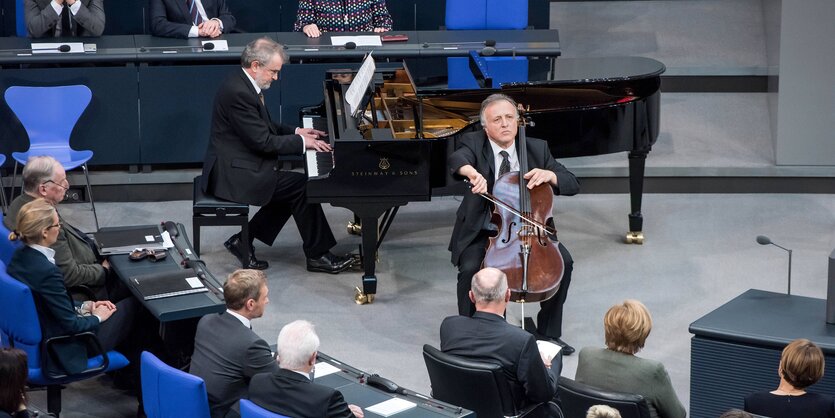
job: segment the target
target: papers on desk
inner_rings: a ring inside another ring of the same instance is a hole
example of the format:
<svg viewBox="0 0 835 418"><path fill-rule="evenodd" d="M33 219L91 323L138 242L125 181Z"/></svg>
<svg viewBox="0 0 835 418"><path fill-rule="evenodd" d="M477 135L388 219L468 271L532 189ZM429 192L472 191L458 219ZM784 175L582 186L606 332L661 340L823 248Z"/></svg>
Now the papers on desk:
<svg viewBox="0 0 835 418"><path fill-rule="evenodd" d="M368 407L367 406L366 410L375 414L387 417L412 408L416 407L415 403L399 398L392 398L388 400Z"/></svg>
<svg viewBox="0 0 835 418"><path fill-rule="evenodd" d="M336 373L342 370L334 366L329 363L324 362L320 362L316 363L314 369L314 378L317 378L329 375L330 374Z"/></svg>
<svg viewBox="0 0 835 418"><path fill-rule="evenodd" d="M356 46L383 46L379 35L362 35L360 36L331 36L331 41L333 46L342 46L349 42L354 42Z"/></svg>
<svg viewBox="0 0 835 418"><path fill-rule="evenodd" d="M558 345L548 341L541 340L537 340L537 345L540 353L542 357L549 359L553 359L560 351L562 347Z"/></svg>
<svg viewBox="0 0 835 418"><path fill-rule="evenodd" d="M61 46L66 45L71 49L65 52L74 53L84 53L84 44L81 42L71 42L69 43L32 43L31 46L32 52L35 54L60 53L62 52L59 49Z"/></svg>
<svg viewBox="0 0 835 418"><path fill-rule="evenodd" d="M127 254L137 248L141 248L157 250L163 250L171 247L166 247L158 226L154 225L147 225L149 226L135 227L115 228L102 230L93 234L101 255L123 254Z"/></svg>

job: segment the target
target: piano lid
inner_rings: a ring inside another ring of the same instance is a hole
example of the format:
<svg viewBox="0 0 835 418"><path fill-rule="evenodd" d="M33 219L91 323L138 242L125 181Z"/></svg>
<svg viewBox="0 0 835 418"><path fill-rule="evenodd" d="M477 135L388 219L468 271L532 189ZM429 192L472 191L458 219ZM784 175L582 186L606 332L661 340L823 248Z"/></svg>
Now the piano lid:
<svg viewBox="0 0 835 418"><path fill-rule="evenodd" d="M659 77L666 70L665 65L655 59L640 57L612 57L541 59L530 60L523 57L498 57L487 61L488 73L494 77L493 86L487 90L517 89L528 87L549 87L597 84L615 84ZM406 59L404 65L419 97L447 95L457 90L484 90L474 75L468 58L445 59L427 58L425 59Z"/></svg>

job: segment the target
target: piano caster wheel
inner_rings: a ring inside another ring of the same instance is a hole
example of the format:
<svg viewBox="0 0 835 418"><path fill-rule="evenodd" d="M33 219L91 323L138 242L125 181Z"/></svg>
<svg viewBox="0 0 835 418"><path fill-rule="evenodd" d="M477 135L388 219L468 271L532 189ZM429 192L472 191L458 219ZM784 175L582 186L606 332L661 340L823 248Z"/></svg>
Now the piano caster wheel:
<svg viewBox="0 0 835 418"><path fill-rule="evenodd" d="M638 231L631 231L629 232L628 232L625 238L625 242L628 244L635 244L642 245L644 241L644 236L642 232Z"/></svg>
<svg viewBox="0 0 835 418"><path fill-rule="evenodd" d="M362 233L362 226L360 223L354 222L349 222L347 225L347 232L349 235L353 235L360 236Z"/></svg>
<svg viewBox="0 0 835 418"><path fill-rule="evenodd" d="M366 294L358 287L355 287L355 293L354 300L356 304L361 305L369 304L373 302L375 295L374 293Z"/></svg>

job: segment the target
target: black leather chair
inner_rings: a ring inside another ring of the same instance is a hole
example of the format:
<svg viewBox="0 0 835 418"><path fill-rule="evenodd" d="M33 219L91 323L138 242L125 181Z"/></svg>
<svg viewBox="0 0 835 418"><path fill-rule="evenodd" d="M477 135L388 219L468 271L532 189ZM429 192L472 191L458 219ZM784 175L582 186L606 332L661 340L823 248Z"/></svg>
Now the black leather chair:
<svg viewBox="0 0 835 418"><path fill-rule="evenodd" d="M574 381L562 376L559 380L559 391L562 408L566 418L585 418L588 409L592 406L601 404L610 406L618 410L623 418L650 418L650 413L645 399L641 395L607 391Z"/></svg>
<svg viewBox="0 0 835 418"><path fill-rule="evenodd" d="M204 193L200 186L201 175L194 178L193 187L193 225L194 247L195 252L199 257L200 251L200 229L204 226L228 226L233 225L241 227L241 242L249 242L249 233L248 229L249 213L249 205L224 200ZM243 260L249 260L249 250L247 246L243 246Z"/></svg>
<svg viewBox="0 0 835 418"><path fill-rule="evenodd" d="M473 361L445 353L429 345L423 345L423 354L430 379L433 397L442 401L474 411L479 418L522 417L530 413L542 404L532 405L520 411L516 409L510 386L500 366L496 364ZM553 408L559 412L559 407L553 404Z"/></svg>

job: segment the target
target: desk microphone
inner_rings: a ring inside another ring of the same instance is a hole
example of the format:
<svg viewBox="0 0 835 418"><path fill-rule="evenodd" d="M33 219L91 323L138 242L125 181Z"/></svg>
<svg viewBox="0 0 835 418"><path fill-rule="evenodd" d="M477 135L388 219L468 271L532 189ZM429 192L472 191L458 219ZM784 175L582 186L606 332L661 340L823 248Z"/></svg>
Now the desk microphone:
<svg viewBox="0 0 835 418"><path fill-rule="evenodd" d="M148 52L154 50L167 50L190 49L200 49L210 51L214 49L215 47L214 43L206 42L205 44L192 46L176 46L154 47L140 47L138 52Z"/></svg>
<svg viewBox="0 0 835 418"><path fill-rule="evenodd" d="M791 276L792 254L792 250L781 246L772 242L768 237L760 235L756 237L756 242L761 245L773 245L784 250L788 252L789 257L788 266L788 279L787 284L788 282L787 294L791 296Z"/></svg>
<svg viewBox="0 0 835 418"><path fill-rule="evenodd" d="M496 40L489 39L482 42L478 41L456 42L451 42L433 43L427 42L423 43L422 48L428 48L438 46L442 47L447 45L452 46L475 45L484 45L480 52L481 56L491 56L495 55L497 51L496 47Z"/></svg>
<svg viewBox="0 0 835 418"><path fill-rule="evenodd" d="M57 47L43 48L34 48L12 49L0 50L0 53L33 53L43 51L58 51L64 53L71 51L71 45L63 44Z"/></svg>
<svg viewBox="0 0 835 418"><path fill-rule="evenodd" d="M341 49L352 50L357 48L357 44L353 41L349 41L342 45L284 45L285 49L295 48L306 49Z"/></svg>

